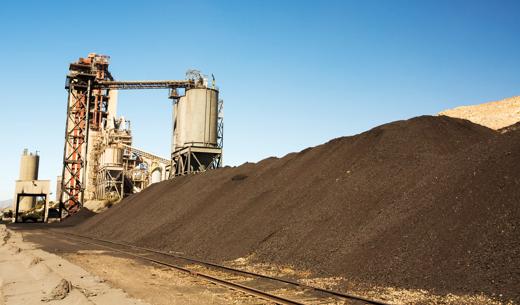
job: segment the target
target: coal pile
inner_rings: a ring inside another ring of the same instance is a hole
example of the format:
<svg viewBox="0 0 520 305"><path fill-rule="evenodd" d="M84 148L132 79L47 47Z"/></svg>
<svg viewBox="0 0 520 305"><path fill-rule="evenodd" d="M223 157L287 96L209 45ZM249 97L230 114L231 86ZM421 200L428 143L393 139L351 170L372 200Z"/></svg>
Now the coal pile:
<svg viewBox="0 0 520 305"><path fill-rule="evenodd" d="M465 120L443 117L424 116L380 126L359 135L335 139L325 144L280 158L269 158L255 164L249 163L233 168L226 168L155 184L104 213L89 218L75 228L80 233L132 243L137 245L181 252L207 260L224 261L252 255L256 261L290 265L314 271L317 275L337 275L361 282L402 287L427 289L439 293L471 293L480 292L520 300L520 250L518 229L520 220L520 132L516 130L502 134Z"/></svg>
<svg viewBox="0 0 520 305"><path fill-rule="evenodd" d="M68 217L64 219L60 222L55 224L57 226L63 226L61 227L68 226L75 226L96 215L96 213L92 211L87 208L84 207L72 217Z"/></svg>

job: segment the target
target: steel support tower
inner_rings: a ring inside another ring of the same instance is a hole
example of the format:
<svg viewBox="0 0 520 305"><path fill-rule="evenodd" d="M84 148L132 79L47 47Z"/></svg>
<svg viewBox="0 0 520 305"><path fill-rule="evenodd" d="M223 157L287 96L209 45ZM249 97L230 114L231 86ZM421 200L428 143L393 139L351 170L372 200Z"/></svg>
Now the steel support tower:
<svg viewBox="0 0 520 305"><path fill-rule="evenodd" d="M84 196L87 160L89 129L98 129L103 118L106 114L106 108L108 97L108 91L101 88L94 89L93 86L97 81L113 79L108 71L108 57L94 54L89 54L88 58L80 58L78 62L72 63L69 68L69 74L67 75L65 88L68 92L67 115L66 121L64 153L63 159L62 184L60 200L60 215L63 215L63 210L70 214L77 212L82 205Z"/></svg>
<svg viewBox="0 0 520 305"><path fill-rule="evenodd" d="M88 173L87 165L89 150L89 131L97 131L102 129L104 120L107 116L110 90L143 89L168 89L172 92L176 92L177 88L186 90L201 86L201 83L194 79L178 80L138 81L115 81L108 69L109 63L109 57L92 53L86 58L81 58L76 62L70 64L65 87L68 91L68 95L63 162L62 181L60 199L60 213L61 217L65 216L63 212L69 215L76 213L83 205ZM220 156L209 163L211 168L221 167L221 160ZM223 126L220 122L219 127L220 139L219 149L221 145ZM186 160L189 164L191 160Z"/></svg>

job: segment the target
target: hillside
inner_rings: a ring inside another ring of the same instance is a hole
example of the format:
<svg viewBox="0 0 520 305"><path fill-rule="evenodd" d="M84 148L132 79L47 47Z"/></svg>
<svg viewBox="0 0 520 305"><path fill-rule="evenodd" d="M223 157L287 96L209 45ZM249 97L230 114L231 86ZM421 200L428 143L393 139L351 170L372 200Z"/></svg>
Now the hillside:
<svg viewBox="0 0 520 305"><path fill-rule="evenodd" d="M0 210L8 207L11 207L12 203L12 199L7 199L9 200L4 200L0 201Z"/></svg>
<svg viewBox="0 0 520 305"><path fill-rule="evenodd" d="M514 96L516 97L507 98L502 100L476 105L462 106L440 112L439 115L443 115L456 118L466 119L474 123L482 125L492 129L497 130L514 124L520 121L520 96Z"/></svg>
<svg viewBox="0 0 520 305"><path fill-rule="evenodd" d="M325 276L342 276L358 282L401 287L428 289L435 292L502 294L504 298L520 300L519 291L520 249L517 229L520 224L520 132L514 131L502 134L468 121L441 116L437 117L424 116L380 126L359 135L335 139L325 144L280 158L269 158L255 164L249 163L233 168L228 167L198 175L179 178L154 185L126 199L119 205L82 223L73 230L94 236L124 241L138 245L181 252L209 260L226 261L249 256L255 261L289 265Z"/></svg>

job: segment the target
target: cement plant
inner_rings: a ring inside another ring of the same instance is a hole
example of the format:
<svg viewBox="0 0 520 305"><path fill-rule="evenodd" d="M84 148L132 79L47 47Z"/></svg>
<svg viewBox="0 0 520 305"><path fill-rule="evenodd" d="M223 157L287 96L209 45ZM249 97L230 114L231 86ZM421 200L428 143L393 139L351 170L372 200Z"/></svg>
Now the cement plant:
<svg viewBox="0 0 520 305"><path fill-rule="evenodd" d="M50 207L49 202L50 180L38 180L38 169L39 157L37 152L28 154L27 149L22 153L20 167L20 176L16 184L13 207L13 222L23 222L28 219L43 222L59 220L77 213L83 205L90 206L115 202L140 191L155 183L178 176L187 175L221 167L223 138L223 102L219 97L219 91L215 84L214 77L208 84L208 77L196 70L188 70L184 80L142 81L116 81L109 70L109 57L93 53L70 64L65 87L68 92L62 176L58 176L56 188L56 206ZM131 122L123 116L117 116L118 90L137 90L139 89L168 89L173 108L173 134L174 144L171 148L171 157L161 157L132 146Z"/></svg>
<svg viewBox="0 0 520 305"><path fill-rule="evenodd" d="M389 304L520 305L520 187L519 4L512 1L447 2L439 1L318 1L205 1L181 3L167 1L62 3L47 1L5 3L0 11L0 34L2 38L0 79L2 166L0 181L0 305L107 305L262 304L305 305Z"/></svg>

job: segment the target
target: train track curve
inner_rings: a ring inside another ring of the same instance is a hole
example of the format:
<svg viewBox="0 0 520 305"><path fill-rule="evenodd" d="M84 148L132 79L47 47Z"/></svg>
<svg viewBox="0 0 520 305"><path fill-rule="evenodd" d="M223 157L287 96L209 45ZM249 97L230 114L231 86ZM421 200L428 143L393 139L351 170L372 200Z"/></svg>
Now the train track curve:
<svg viewBox="0 0 520 305"><path fill-rule="evenodd" d="M209 282L259 298L272 303L285 305L322 304L367 304L388 305L390 304L380 300L371 299L360 296L307 285L295 281L234 268L169 252L113 241L67 232L62 232L58 230L46 230L70 240L103 248L142 260L177 270L205 280ZM197 269L192 266L202 267L203 271Z"/></svg>

